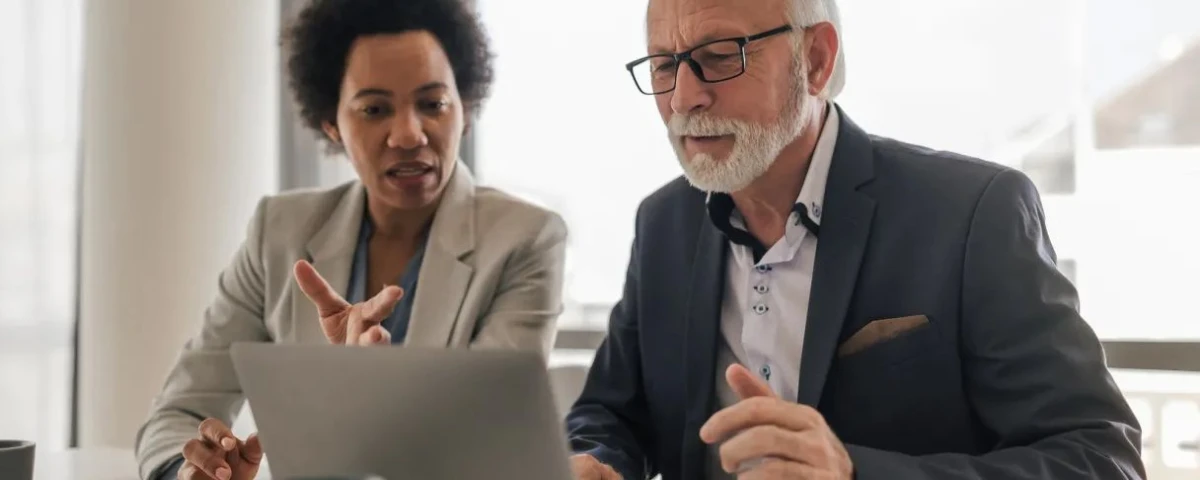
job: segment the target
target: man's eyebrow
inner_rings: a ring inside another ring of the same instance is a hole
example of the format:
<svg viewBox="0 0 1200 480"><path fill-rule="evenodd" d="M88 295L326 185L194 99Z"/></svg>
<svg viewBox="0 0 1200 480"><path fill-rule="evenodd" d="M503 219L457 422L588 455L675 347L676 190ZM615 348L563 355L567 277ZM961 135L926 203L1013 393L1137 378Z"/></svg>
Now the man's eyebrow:
<svg viewBox="0 0 1200 480"><path fill-rule="evenodd" d="M706 33L694 44L679 51L685 51L714 41L721 40L741 39L748 35L722 30ZM679 52L653 44L649 47L650 55L674 54Z"/></svg>

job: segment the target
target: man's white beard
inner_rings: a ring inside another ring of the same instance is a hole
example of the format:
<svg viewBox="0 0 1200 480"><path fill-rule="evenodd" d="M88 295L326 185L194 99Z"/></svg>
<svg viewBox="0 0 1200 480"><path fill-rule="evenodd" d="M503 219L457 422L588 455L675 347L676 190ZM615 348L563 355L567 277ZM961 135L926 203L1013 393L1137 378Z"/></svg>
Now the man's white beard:
<svg viewBox="0 0 1200 480"><path fill-rule="evenodd" d="M775 161L782 150L796 138L809 122L816 102L805 101L806 79L799 75L800 83L783 109L778 121L766 126L736 119L714 117L706 114L673 114L668 123L669 138L686 177L693 186L705 192L731 193L743 189L765 173ZM716 158L706 153L698 153L688 158L683 142L683 136L716 136L733 135L734 145L726 158Z"/></svg>

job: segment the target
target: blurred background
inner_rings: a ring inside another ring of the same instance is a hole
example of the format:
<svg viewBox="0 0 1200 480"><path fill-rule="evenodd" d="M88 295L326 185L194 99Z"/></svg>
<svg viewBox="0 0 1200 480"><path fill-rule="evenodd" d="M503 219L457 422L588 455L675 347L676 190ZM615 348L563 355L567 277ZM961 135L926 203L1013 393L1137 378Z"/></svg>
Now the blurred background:
<svg viewBox="0 0 1200 480"><path fill-rule="evenodd" d="M97 447L127 449L181 343L199 326L200 313L215 292L216 276L241 240L256 198L284 189L333 185L354 178L345 160L325 157L314 137L294 120L289 93L282 83L277 31L304 2L297 0L0 0L0 437L34 439L47 451ZM868 132L1004 163L1028 173L1042 193L1050 233L1064 271L1080 290L1084 316L1105 342L1111 367L1145 426L1145 457L1155 479L1196 478L1200 471L1200 175L1200 1L1187 0L841 0L849 82L839 104ZM643 54L645 1L475 0L497 51L497 83L466 145L465 159L481 182L506 189L561 212L571 227L566 298L554 362L587 364L621 290L637 203L680 172L651 99L638 94L622 64Z"/></svg>

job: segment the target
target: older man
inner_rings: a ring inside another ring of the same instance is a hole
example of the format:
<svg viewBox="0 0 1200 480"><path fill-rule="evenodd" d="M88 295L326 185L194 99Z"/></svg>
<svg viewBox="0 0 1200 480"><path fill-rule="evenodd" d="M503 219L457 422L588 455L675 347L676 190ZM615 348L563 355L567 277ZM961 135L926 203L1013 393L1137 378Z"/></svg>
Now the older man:
<svg viewBox="0 0 1200 480"><path fill-rule="evenodd" d="M641 203L623 298L613 311L607 339L599 349L585 389L568 418L575 472L583 479L697 478L964 479L1123 479L1144 477L1137 421L1106 370L1099 341L1078 313L1077 293L1057 269L1036 189L1023 174L1005 167L866 135L833 101L845 81L834 0L651 0L648 11L649 55L627 64L638 91L655 99L685 174ZM920 75L919 60L898 75Z"/></svg>

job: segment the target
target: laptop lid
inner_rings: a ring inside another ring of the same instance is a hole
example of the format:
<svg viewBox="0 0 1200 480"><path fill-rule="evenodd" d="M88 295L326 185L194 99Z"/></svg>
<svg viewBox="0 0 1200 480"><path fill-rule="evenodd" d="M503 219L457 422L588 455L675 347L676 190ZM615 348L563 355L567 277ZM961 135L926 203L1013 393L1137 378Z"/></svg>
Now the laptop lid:
<svg viewBox="0 0 1200 480"><path fill-rule="evenodd" d="M330 345L286 345L266 343L236 343L231 352L236 372L255 419L271 473L276 480L318 476L377 475L385 479L571 479L564 427L555 409L544 361L534 353L507 351L475 351L405 347L350 347Z"/></svg>

